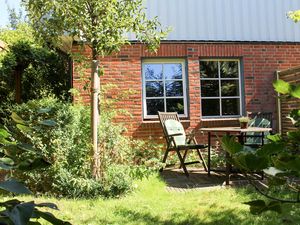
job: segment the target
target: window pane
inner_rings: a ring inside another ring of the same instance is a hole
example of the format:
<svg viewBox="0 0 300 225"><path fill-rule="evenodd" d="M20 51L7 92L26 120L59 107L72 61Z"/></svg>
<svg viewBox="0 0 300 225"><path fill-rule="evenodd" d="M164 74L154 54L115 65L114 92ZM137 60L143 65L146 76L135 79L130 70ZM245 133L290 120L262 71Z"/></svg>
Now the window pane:
<svg viewBox="0 0 300 225"><path fill-rule="evenodd" d="M216 61L200 61L200 77L203 78L218 78L218 62Z"/></svg>
<svg viewBox="0 0 300 225"><path fill-rule="evenodd" d="M149 82L150 81L146 82L146 97L162 97L164 94L163 86L163 82L160 81L158 82L153 81L152 83L151 81Z"/></svg>
<svg viewBox="0 0 300 225"><path fill-rule="evenodd" d="M203 99L202 102L202 116L220 116L220 104L219 99Z"/></svg>
<svg viewBox="0 0 300 225"><path fill-rule="evenodd" d="M222 96L239 96L239 81L237 80L231 80L229 81L221 81L221 92Z"/></svg>
<svg viewBox="0 0 300 225"><path fill-rule="evenodd" d="M183 96L183 85L182 81L166 81L166 96Z"/></svg>
<svg viewBox="0 0 300 225"><path fill-rule="evenodd" d="M222 99L222 115L240 115L239 104L239 99Z"/></svg>
<svg viewBox="0 0 300 225"><path fill-rule="evenodd" d="M238 62L236 61L227 61L225 62L220 62L220 68L221 78L238 78Z"/></svg>
<svg viewBox="0 0 300 225"><path fill-rule="evenodd" d="M145 64L144 69L145 69L144 74L145 72L145 79L148 80L153 80L162 79L162 64Z"/></svg>
<svg viewBox="0 0 300 225"><path fill-rule="evenodd" d="M166 100L167 108L167 112L177 112L179 114L184 114L184 103L183 99L168 99Z"/></svg>
<svg viewBox="0 0 300 225"><path fill-rule="evenodd" d="M164 100L162 99L148 99L147 101L146 99L147 109L147 115L157 115L157 112L160 111L164 112Z"/></svg>
<svg viewBox="0 0 300 225"><path fill-rule="evenodd" d="M219 81L217 80L201 80L201 96L204 97L218 97L219 95Z"/></svg>
<svg viewBox="0 0 300 225"><path fill-rule="evenodd" d="M165 64L164 67L164 71L165 79L182 79L182 64L178 63L179 64Z"/></svg>

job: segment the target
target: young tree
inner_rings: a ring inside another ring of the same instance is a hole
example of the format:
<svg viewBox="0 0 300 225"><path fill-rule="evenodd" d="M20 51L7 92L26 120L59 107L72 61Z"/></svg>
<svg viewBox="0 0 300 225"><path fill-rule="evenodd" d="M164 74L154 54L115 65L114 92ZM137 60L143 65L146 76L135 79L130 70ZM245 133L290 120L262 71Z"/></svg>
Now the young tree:
<svg viewBox="0 0 300 225"><path fill-rule="evenodd" d="M74 38L80 39L82 43L88 45L92 51L91 107L92 115L92 143L93 147L92 156L93 161L92 166L93 174L96 179L100 178L100 165L99 152L97 140L97 130L99 113L98 112L98 97L100 85L99 73L99 58L120 50L123 45L129 44L128 33L134 33L137 39L148 46L149 50L154 51L158 48L161 39L168 33L162 30L157 18L147 19L144 9L143 0L22 0L28 13L28 17L36 31L36 34L48 42L54 44L59 43L62 36L67 35Z"/></svg>

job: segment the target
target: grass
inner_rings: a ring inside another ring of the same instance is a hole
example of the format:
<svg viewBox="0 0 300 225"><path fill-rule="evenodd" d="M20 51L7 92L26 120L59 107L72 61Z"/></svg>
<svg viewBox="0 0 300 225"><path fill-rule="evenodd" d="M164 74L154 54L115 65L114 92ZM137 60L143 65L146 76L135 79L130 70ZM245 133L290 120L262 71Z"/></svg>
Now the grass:
<svg viewBox="0 0 300 225"><path fill-rule="evenodd" d="M300 209L294 207L294 215L290 218L285 215L279 215L272 212L268 212L258 216L250 215L248 206L242 203L258 196L248 189L241 189L225 188L206 190L183 192L166 192L165 183L156 176L153 176L148 179L135 183L137 187L133 193L118 199L105 199L79 200L44 198L38 198L34 201L41 202L52 202L57 204L61 211L51 211L59 218L70 221L73 224L83 224L98 225L102 224L121 225L125 224L132 225L158 225L162 224L167 225L211 225L218 224L222 225L231 224L240 225L251 224L255 224L259 225L266 224L274 225L279 224L300 224ZM31 198L23 196L23 200L30 200Z"/></svg>

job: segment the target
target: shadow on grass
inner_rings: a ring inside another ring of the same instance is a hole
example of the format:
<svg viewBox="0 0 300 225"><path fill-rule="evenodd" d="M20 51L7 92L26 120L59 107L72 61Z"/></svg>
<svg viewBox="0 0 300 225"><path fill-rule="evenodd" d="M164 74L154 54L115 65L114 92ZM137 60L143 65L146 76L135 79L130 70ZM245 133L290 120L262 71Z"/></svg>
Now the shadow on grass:
<svg viewBox="0 0 300 225"><path fill-rule="evenodd" d="M115 214L122 219L119 221L111 221L107 219L99 221L101 225L102 224L116 224L121 224L158 225L220 225L225 225L230 224L239 225L262 224L269 225L282 224L280 221L276 222L273 219L272 221L265 219L257 221L254 216L249 215L249 218L245 218L245 216L239 215L235 212L231 210L218 211L206 213L204 218L200 218L196 215L192 215L187 212L169 214L167 218L162 218L158 216L152 215L151 213L145 212L135 211L124 208L117 208Z"/></svg>
<svg viewBox="0 0 300 225"><path fill-rule="evenodd" d="M185 189L201 188L210 187L215 187L223 185L226 179L225 173L219 172L211 172L210 176L207 175L207 172L197 169L199 170L190 170L189 173L189 177L186 177L184 173L183 174L181 170L165 170L160 173L159 179L164 182L167 186L167 187ZM241 181L242 177L236 174L232 174L231 176L231 180L234 181Z"/></svg>

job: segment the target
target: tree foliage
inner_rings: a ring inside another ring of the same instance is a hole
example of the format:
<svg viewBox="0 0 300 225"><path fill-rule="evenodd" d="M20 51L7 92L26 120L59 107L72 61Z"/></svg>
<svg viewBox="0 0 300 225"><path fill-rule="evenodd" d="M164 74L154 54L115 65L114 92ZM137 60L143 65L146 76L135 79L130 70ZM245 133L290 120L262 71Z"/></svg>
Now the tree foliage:
<svg viewBox="0 0 300 225"><path fill-rule="evenodd" d="M224 136L222 140L222 147L232 155L231 163L242 171L246 177L253 171L264 171L267 175L267 182L268 188L259 188L250 178L249 180L255 187L257 191L269 199L271 201L257 200L245 203L249 205L252 213L261 213L269 210L278 212L282 212L282 205L288 203L300 203L300 120L300 109L295 109L290 112L289 116L295 128L295 130L288 132L284 135L277 134L273 135L268 135L268 143L255 150L251 149L236 142L235 137ZM283 95L282 98L295 98L300 99L300 85L292 85L282 80L277 80L272 84L277 92Z"/></svg>
<svg viewBox="0 0 300 225"><path fill-rule="evenodd" d="M61 98L68 96L68 91L70 87L70 78L68 68L69 58L63 54L58 53L57 51L34 44L29 41L20 41L10 45L7 52L0 61L0 100L4 102L6 100L10 97L12 97L15 90L15 82L14 71L18 70L22 72L22 100L25 102L31 99L39 98L42 94L47 92Z"/></svg>
<svg viewBox="0 0 300 225"><path fill-rule="evenodd" d="M150 20L146 18L142 0L64 0L56 0L52 1L46 0L22 0L28 12L28 16L36 33L36 35L51 43L58 44L62 36L67 35L72 37L82 42L87 43L92 47L94 56L98 55L102 56L111 54L113 52L119 51L121 46L128 43L128 33L133 32L138 40L148 45L151 50L157 49L161 39L165 37L166 33L161 29L157 17Z"/></svg>
<svg viewBox="0 0 300 225"><path fill-rule="evenodd" d="M300 20L300 10L294 10L296 11L292 11L288 12L288 17L294 21L295 22L299 22Z"/></svg>

